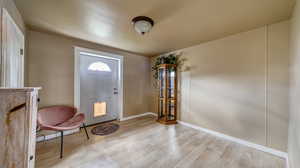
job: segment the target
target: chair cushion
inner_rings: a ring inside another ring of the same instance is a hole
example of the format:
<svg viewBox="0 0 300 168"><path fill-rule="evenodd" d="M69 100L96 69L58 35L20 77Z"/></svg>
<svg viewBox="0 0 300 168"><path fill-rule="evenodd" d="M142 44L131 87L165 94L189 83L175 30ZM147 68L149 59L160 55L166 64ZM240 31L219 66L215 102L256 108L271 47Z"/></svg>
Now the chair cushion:
<svg viewBox="0 0 300 168"><path fill-rule="evenodd" d="M60 124L54 126L48 125L42 125L41 128L42 130L46 130L61 131L69 130L79 128L84 121L85 117L83 113L79 113L70 119Z"/></svg>
<svg viewBox="0 0 300 168"><path fill-rule="evenodd" d="M41 125L48 125L55 126L59 124L61 124L69 120L74 117L74 116L77 112L77 109L73 107L67 106L49 106L51 107L46 107L39 110L37 115L38 123Z"/></svg>
<svg viewBox="0 0 300 168"><path fill-rule="evenodd" d="M60 127L60 129L72 129L80 127L81 123L82 124L84 120L84 114L82 113L80 113L76 115L72 118L67 121L62 123L62 124L57 125L57 127Z"/></svg>

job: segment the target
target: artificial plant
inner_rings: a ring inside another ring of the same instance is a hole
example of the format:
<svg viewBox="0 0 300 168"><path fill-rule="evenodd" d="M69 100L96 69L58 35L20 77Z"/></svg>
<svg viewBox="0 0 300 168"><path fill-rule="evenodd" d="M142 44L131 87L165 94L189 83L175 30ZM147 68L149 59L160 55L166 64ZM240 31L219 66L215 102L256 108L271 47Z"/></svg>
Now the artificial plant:
<svg viewBox="0 0 300 168"><path fill-rule="evenodd" d="M152 67L152 71L154 71L154 75L153 76L157 81L158 77L158 70L160 65L163 64L173 64L177 66L178 67L180 67L183 63L184 59L180 59L181 53L177 54L179 53L169 53L171 54L167 54L159 56L155 59L154 65Z"/></svg>

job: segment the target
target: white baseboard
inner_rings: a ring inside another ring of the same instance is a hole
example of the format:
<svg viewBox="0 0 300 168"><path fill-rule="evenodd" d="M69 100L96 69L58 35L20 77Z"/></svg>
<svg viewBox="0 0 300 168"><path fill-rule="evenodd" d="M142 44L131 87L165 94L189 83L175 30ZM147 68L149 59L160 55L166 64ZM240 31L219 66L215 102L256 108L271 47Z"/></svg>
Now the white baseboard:
<svg viewBox="0 0 300 168"><path fill-rule="evenodd" d="M158 115L152 112L144 112L146 113L131 116L122 118L121 117L120 121L124 121L136 118L142 117L148 115L152 115L156 116Z"/></svg>
<svg viewBox="0 0 300 168"><path fill-rule="evenodd" d="M61 132L58 132L56 133L43 136L40 136L36 138L36 142L40 142L49 140L54 139L61 136L60 133ZM64 133L62 134L67 135L73 134L80 131L79 130L79 129L76 129L72 130L64 131Z"/></svg>
<svg viewBox="0 0 300 168"><path fill-rule="evenodd" d="M286 168L290 168L288 155L286 158Z"/></svg>
<svg viewBox="0 0 300 168"><path fill-rule="evenodd" d="M214 131L204 128L191 124L182 121L178 121L178 123L191 128L208 133L221 138L234 142L259 150L282 158L287 159L287 153L271 148L261 145L257 144L247 141L237 138L230 136Z"/></svg>
<svg viewBox="0 0 300 168"><path fill-rule="evenodd" d="M286 168L290 168L289 165L288 153L284 152L271 148L261 145L257 144L247 141L237 138L227 135L214 131L204 128L188 123L181 121L178 120L178 123L191 128L208 133L215 136L231 141L249 147L265 152L271 154L285 159L286 161ZM157 116L157 114L152 112L149 112L147 113L155 116Z"/></svg>
<svg viewBox="0 0 300 168"><path fill-rule="evenodd" d="M158 116L157 113L151 112L147 112L147 114L152 115L157 117Z"/></svg>

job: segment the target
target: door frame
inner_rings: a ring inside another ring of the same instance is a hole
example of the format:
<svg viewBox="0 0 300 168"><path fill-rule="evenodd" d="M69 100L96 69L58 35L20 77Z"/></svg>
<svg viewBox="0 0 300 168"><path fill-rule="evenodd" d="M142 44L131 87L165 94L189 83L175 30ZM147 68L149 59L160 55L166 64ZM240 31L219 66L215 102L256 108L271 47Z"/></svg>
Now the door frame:
<svg viewBox="0 0 300 168"><path fill-rule="evenodd" d="M92 49L85 48L76 46L74 46L74 56L75 54L74 65L74 106L78 109L80 109L80 58L79 60L81 51L82 52L87 53L87 55L92 56L104 58L113 59L118 61L119 65L119 73L118 71L119 77L118 84L119 100L117 101L121 102L118 105L119 112L118 113L118 119L121 120L123 119L123 71L123 56L116 54L107 52L99 51Z"/></svg>

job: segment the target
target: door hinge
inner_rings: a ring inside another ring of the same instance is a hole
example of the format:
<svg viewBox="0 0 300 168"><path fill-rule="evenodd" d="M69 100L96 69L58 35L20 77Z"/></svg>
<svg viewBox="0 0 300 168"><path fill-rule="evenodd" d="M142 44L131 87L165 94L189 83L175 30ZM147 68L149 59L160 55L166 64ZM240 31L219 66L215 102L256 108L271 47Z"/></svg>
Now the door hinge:
<svg viewBox="0 0 300 168"><path fill-rule="evenodd" d="M23 55L24 54L24 50L22 49L20 49L20 55Z"/></svg>

